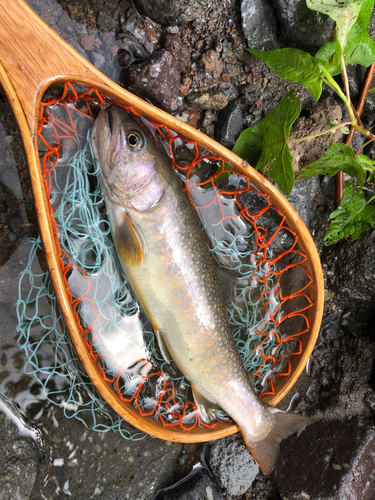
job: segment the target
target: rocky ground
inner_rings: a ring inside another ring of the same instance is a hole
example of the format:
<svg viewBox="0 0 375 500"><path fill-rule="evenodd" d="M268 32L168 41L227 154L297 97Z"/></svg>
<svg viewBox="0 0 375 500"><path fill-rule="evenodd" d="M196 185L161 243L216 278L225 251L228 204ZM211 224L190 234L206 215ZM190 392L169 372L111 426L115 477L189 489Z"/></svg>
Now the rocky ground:
<svg viewBox="0 0 375 500"><path fill-rule="evenodd" d="M238 435L205 445L168 443L148 437L140 441L126 441L117 432L97 433L86 429L79 420L65 418L62 407L52 406L44 399L32 375L23 373L25 359L16 342L18 275L25 267L31 247L31 240L38 232L28 173L19 132L4 101L0 99L0 373L0 500L73 498L134 499L138 500L253 499L369 500L374 498L375 414L375 379L373 361L375 351L374 304L375 231L368 230L355 242L346 241L325 249L322 241L329 213L333 210L334 186L329 178L314 178L297 181L290 199L310 230L320 251L325 280L325 310L320 334L306 370L279 407L311 416L316 422L282 443L280 458L274 471L267 478L262 474ZM326 88L318 106L305 90L272 74L265 65L245 50L249 47L268 50L286 46L302 48L314 53L333 28L330 19L306 11L305 1L232 0L173 2L139 0L136 5L127 0L29 0L30 4L45 21L103 72L127 88L194 126L231 148L242 129L252 125L265 116L291 88L296 89L302 101L302 116L292 129L293 136L298 137L324 128L327 117L340 120L344 112ZM292 150L295 170L317 158L329 146L325 138ZM354 98L359 94L364 74L361 68L350 68L350 83ZM375 122L375 102L371 96L364 109L363 120L368 128ZM179 485L171 487L193 471L193 475ZM375 28L373 21L369 31L372 36Z"/></svg>

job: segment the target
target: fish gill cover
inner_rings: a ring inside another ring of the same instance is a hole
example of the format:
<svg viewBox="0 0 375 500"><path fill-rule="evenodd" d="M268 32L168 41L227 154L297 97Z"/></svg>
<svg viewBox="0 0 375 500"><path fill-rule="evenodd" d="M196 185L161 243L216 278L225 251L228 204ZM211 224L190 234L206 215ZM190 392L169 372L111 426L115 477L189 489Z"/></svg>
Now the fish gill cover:
<svg viewBox="0 0 375 500"><path fill-rule="evenodd" d="M152 416L166 426L179 426L187 431L198 425L212 427L230 418L223 413L217 415L217 421L208 423L201 420L192 396L190 385L174 363L166 363L156 344L152 328L129 288L113 247L102 193L98 180L99 165L94 161L90 141L90 130L95 116L102 107L111 104L111 100L92 89L77 90L67 82L62 92L56 88L48 90L56 96L46 98L41 107L38 132L40 155L44 179L61 266L73 309L87 348L87 354L97 362L104 380L112 385L120 399L136 407L142 416ZM133 109L123 106L150 129L157 144L168 156L202 222L209 248L217 265L219 274L225 274L226 283L233 283L228 305L227 316L245 369L253 375L258 396L273 395L275 377L289 375L291 371L291 356L302 353L301 335L309 331L309 322L304 312L313 305L307 290L313 280L304 266L307 258L298 248L298 236L286 225L286 217L272 203L269 197L251 184L249 178L232 171L225 162L194 142L184 139L163 125L151 122L139 116ZM18 308L19 324L19 345L29 357L24 372L33 373L51 402L64 407L66 416L79 418L87 427L98 431L117 430L127 439L140 439L144 434L131 428L111 410L88 378L76 354L66 326L63 321L48 273L37 274L32 270L42 243L37 238L30 255L29 262L20 279ZM41 355L41 346L48 344L52 354L46 362ZM50 315L41 315L39 304L50 302ZM44 334L35 338L34 325L43 325Z"/></svg>

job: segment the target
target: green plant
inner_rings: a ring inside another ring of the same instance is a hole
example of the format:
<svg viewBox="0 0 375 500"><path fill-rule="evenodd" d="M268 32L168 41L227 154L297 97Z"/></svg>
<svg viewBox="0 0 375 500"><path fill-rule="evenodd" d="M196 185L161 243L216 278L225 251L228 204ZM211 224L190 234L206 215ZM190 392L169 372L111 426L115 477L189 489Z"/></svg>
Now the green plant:
<svg viewBox="0 0 375 500"><path fill-rule="evenodd" d="M355 153L349 145L331 143L325 155L317 161L300 170L298 178L322 174L332 176L341 171L356 179L358 185L346 180L342 199L337 209L330 216L330 225L325 235L324 241L327 246L343 238L356 238L367 228L375 225L375 197L367 187L375 177L375 162L360 153L365 146L375 140L375 135L364 127L351 101L346 66L350 64L358 64L367 67L375 63L375 43L368 34L369 23L375 0L307 0L307 7L328 15L336 22L335 30L314 57L301 50L288 48L266 52L250 49L251 53L266 63L273 72L290 82L297 82L306 88L316 101L321 97L323 83L332 89L343 101L349 114L349 120L339 124L328 121L328 130L293 140L289 139L290 129L300 113L301 106L299 97L295 91L289 92L271 112L261 121L241 134L232 150L261 172L272 178L284 193L289 194L293 188L295 177L289 145L325 134L334 133L338 128L348 135L349 126L369 140ZM344 91L333 77L341 72L344 85Z"/></svg>

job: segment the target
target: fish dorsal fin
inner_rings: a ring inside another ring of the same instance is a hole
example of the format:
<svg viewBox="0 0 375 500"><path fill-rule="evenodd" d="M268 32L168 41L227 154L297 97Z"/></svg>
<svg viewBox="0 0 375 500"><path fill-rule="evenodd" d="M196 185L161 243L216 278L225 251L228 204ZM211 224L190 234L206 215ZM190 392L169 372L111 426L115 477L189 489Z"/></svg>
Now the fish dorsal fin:
<svg viewBox="0 0 375 500"><path fill-rule="evenodd" d="M222 295L224 305L227 310L231 304L233 300L234 294L234 290L236 283L236 279L227 269L220 267L222 268L218 268L218 279Z"/></svg>
<svg viewBox="0 0 375 500"><path fill-rule="evenodd" d="M111 204L107 204L108 213L111 225L111 230L116 250L123 262L135 266L140 265L143 259L145 251L145 247L142 243L142 237L134 226L125 210L120 206Z"/></svg>
<svg viewBox="0 0 375 500"><path fill-rule="evenodd" d="M158 328L154 326L154 331L159 347L159 348L164 359L169 365L172 359L168 347L161 333Z"/></svg>
<svg viewBox="0 0 375 500"><path fill-rule="evenodd" d="M201 393L197 387L192 384L192 388L193 396L199 412L201 418L204 422L208 423L215 419L216 414L220 408L218 405L209 400L204 396Z"/></svg>

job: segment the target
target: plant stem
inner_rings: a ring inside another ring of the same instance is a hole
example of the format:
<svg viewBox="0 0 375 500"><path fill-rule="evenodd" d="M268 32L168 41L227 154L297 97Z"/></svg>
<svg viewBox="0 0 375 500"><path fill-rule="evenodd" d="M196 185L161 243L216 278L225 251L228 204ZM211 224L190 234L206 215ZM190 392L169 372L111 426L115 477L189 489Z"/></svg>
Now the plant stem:
<svg viewBox="0 0 375 500"><path fill-rule="evenodd" d="M349 86L346 68L344 56L342 55L341 54L340 61L342 69L342 77L344 84L346 95L347 100L350 105L350 95Z"/></svg>
<svg viewBox="0 0 375 500"><path fill-rule="evenodd" d="M370 139L370 140L364 143L358 150L355 154L356 158L364 148L372 142L373 142L374 139Z"/></svg>
<svg viewBox="0 0 375 500"><path fill-rule="evenodd" d="M327 133L336 131L338 129L348 125L351 125L352 123L351 121L347 121L332 127L326 130L307 136L301 138L293 139L288 140L287 143L290 144L300 142L318 137Z"/></svg>

